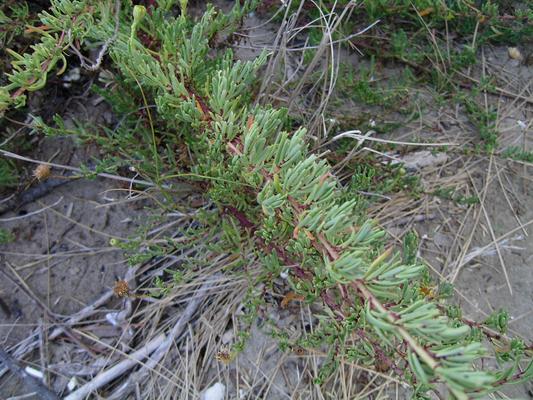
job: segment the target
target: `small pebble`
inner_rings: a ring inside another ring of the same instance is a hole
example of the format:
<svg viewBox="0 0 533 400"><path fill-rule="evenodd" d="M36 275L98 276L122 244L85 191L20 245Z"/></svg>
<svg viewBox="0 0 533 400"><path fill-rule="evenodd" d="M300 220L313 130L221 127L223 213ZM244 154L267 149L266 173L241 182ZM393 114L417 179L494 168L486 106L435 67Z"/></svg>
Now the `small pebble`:
<svg viewBox="0 0 533 400"><path fill-rule="evenodd" d="M523 57L520 51L517 47L509 47L508 50L509 57L515 60L522 61L523 59Z"/></svg>
<svg viewBox="0 0 533 400"><path fill-rule="evenodd" d="M201 396L201 400L222 400L224 399L225 391L225 385L219 382L217 382L212 386L205 391Z"/></svg>

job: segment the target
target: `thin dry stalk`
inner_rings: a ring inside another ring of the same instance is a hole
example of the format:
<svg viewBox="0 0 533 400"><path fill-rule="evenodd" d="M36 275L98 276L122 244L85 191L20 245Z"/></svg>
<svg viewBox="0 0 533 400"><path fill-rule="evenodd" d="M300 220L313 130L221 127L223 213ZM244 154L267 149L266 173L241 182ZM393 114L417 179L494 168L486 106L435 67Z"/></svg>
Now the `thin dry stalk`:
<svg viewBox="0 0 533 400"><path fill-rule="evenodd" d="M138 350L128 355L128 358L111 368L99 374L95 378L64 398L64 400L80 400L84 399L89 395L118 377L121 376L155 351L165 340L165 335L160 334L150 341L144 346Z"/></svg>
<svg viewBox="0 0 533 400"><path fill-rule="evenodd" d="M46 400L57 400L60 398L49 389L36 379L28 374L23 368L19 366L15 360L7 353L4 350L0 349L0 361L4 366L10 370L23 381L26 386L35 394L41 399Z"/></svg>
<svg viewBox="0 0 533 400"><path fill-rule="evenodd" d="M135 385L143 380L151 369L154 369L163 358L169 351L172 344L183 332L187 324L189 323L203 301L209 290L213 287L214 281L218 279L217 275L213 275L214 279L204 283L193 298L192 298L182 314L165 339L153 353L149 360L145 363L141 369L128 377L128 378L108 399L121 399L128 395L135 387Z"/></svg>

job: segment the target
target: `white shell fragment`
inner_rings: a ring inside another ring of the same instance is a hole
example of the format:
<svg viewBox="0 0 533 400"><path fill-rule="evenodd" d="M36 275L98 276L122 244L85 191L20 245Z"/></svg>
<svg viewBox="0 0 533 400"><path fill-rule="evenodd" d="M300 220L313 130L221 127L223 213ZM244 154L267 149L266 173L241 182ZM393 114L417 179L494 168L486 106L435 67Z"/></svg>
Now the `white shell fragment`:
<svg viewBox="0 0 533 400"><path fill-rule="evenodd" d="M224 399L225 391L225 385L219 382L217 382L203 393L200 398L202 400L222 400Z"/></svg>

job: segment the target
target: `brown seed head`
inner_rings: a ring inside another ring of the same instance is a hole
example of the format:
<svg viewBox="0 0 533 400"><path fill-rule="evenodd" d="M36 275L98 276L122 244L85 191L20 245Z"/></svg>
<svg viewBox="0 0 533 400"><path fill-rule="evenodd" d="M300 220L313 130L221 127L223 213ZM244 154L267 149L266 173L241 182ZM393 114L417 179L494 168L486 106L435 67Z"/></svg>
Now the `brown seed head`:
<svg viewBox="0 0 533 400"><path fill-rule="evenodd" d="M427 298L434 298L435 296L435 288L428 286L424 285L419 288L420 293L426 297Z"/></svg>
<svg viewBox="0 0 533 400"><path fill-rule="evenodd" d="M49 165L43 164L41 164L37 166L33 172L33 176L40 181L46 180L50 175L51 173L51 169Z"/></svg>
<svg viewBox="0 0 533 400"><path fill-rule="evenodd" d="M301 356L305 355L306 352L305 349L299 346L295 346L293 349L294 353L298 356Z"/></svg>
<svg viewBox="0 0 533 400"><path fill-rule="evenodd" d="M220 350L217 353L215 357L217 361L222 362L222 363L227 365L228 364L232 361L233 357L231 352L228 346L222 346Z"/></svg>
<svg viewBox="0 0 533 400"><path fill-rule="evenodd" d="M125 297L129 295L130 291L127 281L123 280L120 280L116 282L113 290L116 296L119 297Z"/></svg>

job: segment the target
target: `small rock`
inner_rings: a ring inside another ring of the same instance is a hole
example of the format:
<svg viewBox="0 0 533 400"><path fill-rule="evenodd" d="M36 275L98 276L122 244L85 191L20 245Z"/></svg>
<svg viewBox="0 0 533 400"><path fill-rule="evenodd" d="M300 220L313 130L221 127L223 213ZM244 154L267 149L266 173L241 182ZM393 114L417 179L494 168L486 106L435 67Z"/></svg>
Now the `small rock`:
<svg viewBox="0 0 533 400"><path fill-rule="evenodd" d="M63 81L67 82L71 82L80 80L81 76L79 67L75 67L77 68L73 68L63 77Z"/></svg>
<svg viewBox="0 0 533 400"><path fill-rule="evenodd" d="M76 82L80 80L81 76L79 67L78 67L71 69L68 73L63 76L63 86L66 88L70 88L72 82Z"/></svg>
<svg viewBox="0 0 533 400"><path fill-rule="evenodd" d="M450 246L451 242L450 238L446 235L439 232L438 232L434 234L433 239L435 245L441 248L446 248Z"/></svg>
<svg viewBox="0 0 533 400"><path fill-rule="evenodd" d="M233 331L230 329L223 334L221 338L221 342L224 344L229 344L233 338L234 336Z"/></svg>
<svg viewBox="0 0 533 400"><path fill-rule="evenodd" d="M523 59L523 57L520 51L517 47L509 47L508 50L509 57L515 60L522 61Z"/></svg>
<svg viewBox="0 0 533 400"><path fill-rule="evenodd" d="M102 117L107 125L111 125L111 124L113 121L113 114L108 110L107 110L102 113Z"/></svg>
<svg viewBox="0 0 533 400"><path fill-rule="evenodd" d="M225 385L219 382L217 382L212 386L205 391L200 397L201 400L222 400L224 399L225 391Z"/></svg>
<svg viewBox="0 0 533 400"><path fill-rule="evenodd" d="M449 159L446 153L440 153L432 154L430 151L424 150L411 153L407 154L397 161L393 161L393 164L396 164L400 162L403 163L405 169L411 172L430 166L435 166L443 164Z"/></svg>

